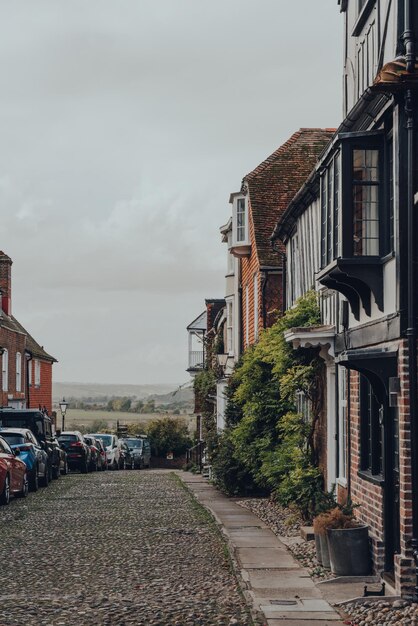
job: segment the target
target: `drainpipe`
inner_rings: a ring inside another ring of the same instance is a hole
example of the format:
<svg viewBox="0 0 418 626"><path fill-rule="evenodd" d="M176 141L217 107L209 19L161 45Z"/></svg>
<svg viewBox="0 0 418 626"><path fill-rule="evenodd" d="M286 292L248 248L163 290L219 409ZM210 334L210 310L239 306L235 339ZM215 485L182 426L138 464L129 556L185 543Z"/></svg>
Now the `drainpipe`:
<svg viewBox="0 0 418 626"><path fill-rule="evenodd" d="M407 89L405 96L405 108L407 139L407 224L408 228L407 247L407 275L408 295L407 302L408 312L407 316L408 326L406 332L408 347L408 367L411 439L411 464L413 537L411 541L412 551L415 564L415 573L416 577L413 600L418 603L418 435L417 412L417 336L415 302L415 246L414 183L414 95L412 89ZM404 8L405 28L402 39L404 43L406 67L408 73L413 73L415 69L415 45L412 21L412 0L405 0Z"/></svg>
<svg viewBox="0 0 418 626"><path fill-rule="evenodd" d="M33 358L32 354L31 353L27 351L26 362L26 394L27 406L26 408L30 409L30 393L29 374L29 367L31 367L31 362Z"/></svg>

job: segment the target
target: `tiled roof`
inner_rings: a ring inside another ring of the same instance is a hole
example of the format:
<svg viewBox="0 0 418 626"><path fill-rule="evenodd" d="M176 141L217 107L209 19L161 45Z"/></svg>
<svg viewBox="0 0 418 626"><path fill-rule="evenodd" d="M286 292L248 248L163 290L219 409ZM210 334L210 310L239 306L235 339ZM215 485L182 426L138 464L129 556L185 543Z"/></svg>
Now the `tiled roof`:
<svg viewBox="0 0 418 626"><path fill-rule="evenodd" d="M277 254L271 247L270 238L277 221L312 170L319 156L334 134L336 129L302 128L291 136L286 142L251 172L244 177L243 183L248 185L249 195L252 217L254 225L255 241L260 265L271 266L278 266L280 262Z"/></svg>
<svg viewBox="0 0 418 626"><path fill-rule="evenodd" d="M9 317L4 314L0 320L1 325L26 335L26 350L30 352L32 355L34 357L46 360L52 362L57 362L57 359L46 352L43 347L38 344L35 340L17 320L13 316Z"/></svg>

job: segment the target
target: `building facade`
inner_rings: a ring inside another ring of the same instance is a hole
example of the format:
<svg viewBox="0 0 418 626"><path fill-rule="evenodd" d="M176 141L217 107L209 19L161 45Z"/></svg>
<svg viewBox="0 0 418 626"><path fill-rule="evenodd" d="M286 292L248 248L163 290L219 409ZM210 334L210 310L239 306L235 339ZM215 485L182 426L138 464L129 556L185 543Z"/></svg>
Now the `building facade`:
<svg viewBox="0 0 418 626"><path fill-rule="evenodd" d="M273 241L279 239L286 245L288 306L309 289L318 290L321 306L321 326L308 329L294 329L286 335L295 347L317 346L323 356L327 373L327 487L335 485L340 501L350 497L359 506L355 515L370 527L374 568L401 594L412 595L416 584L415 567L418 550L418 455L416 340L417 309L416 270L416 205L418 201L417 110L416 88L418 84L414 42L418 35L418 11L411 1L340 0L339 4L345 20L344 119L313 171L288 207L273 233Z"/></svg>

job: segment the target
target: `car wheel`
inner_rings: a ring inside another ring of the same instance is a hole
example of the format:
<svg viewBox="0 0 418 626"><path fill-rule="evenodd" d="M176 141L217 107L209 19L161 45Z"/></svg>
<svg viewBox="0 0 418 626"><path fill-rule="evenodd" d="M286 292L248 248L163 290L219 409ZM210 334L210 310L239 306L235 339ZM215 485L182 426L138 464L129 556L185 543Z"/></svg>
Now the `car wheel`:
<svg viewBox="0 0 418 626"><path fill-rule="evenodd" d="M64 468L62 469L62 473L63 475L67 475L69 470L68 468L68 464L67 459L64 464Z"/></svg>
<svg viewBox="0 0 418 626"><path fill-rule="evenodd" d="M81 473L86 474L88 473L89 469L87 462L85 462L80 468Z"/></svg>
<svg viewBox="0 0 418 626"><path fill-rule="evenodd" d="M39 487L38 468L39 467L35 467L35 470L31 478L30 485L30 490L34 492L38 491Z"/></svg>
<svg viewBox="0 0 418 626"><path fill-rule="evenodd" d="M56 480L57 479L60 477L60 471L59 466L54 466L52 469L52 478Z"/></svg>
<svg viewBox="0 0 418 626"><path fill-rule="evenodd" d="M28 479L27 472L25 472L23 478L22 485L22 489L16 495L20 498L26 498L28 494L29 490L29 483Z"/></svg>
<svg viewBox="0 0 418 626"><path fill-rule="evenodd" d="M10 480L8 475L6 475L4 484L3 491L0 495L0 504L4 505L8 505L10 501Z"/></svg>

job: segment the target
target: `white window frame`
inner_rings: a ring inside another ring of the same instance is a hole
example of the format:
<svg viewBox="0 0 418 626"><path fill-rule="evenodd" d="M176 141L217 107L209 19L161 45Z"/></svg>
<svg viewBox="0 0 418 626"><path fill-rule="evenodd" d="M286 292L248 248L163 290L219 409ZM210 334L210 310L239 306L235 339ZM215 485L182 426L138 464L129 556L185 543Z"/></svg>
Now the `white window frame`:
<svg viewBox="0 0 418 626"><path fill-rule="evenodd" d="M28 359L27 361L28 375L28 382L29 386L32 386L32 359Z"/></svg>
<svg viewBox="0 0 418 626"><path fill-rule="evenodd" d="M34 382L35 386L40 386L41 382L41 370L40 361L37 359L35 359L34 364Z"/></svg>
<svg viewBox="0 0 418 626"><path fill-rule="evenodd" d="M338 400L339 408L338 413L339 427L338 431L339 443L338 482L345 487L347 483L347 435L347 416L348 404L347 381L347 372L342 369L344 368L339 368L338 373Z"/></svg>
<svg viewBox="0 0 418 626"><path fill-rule="evenodd" d="M259 337L259 300L258 277L258 273L254 273L253 286L254 310L254 338L256 342Z"/></svg>
<svg viewBox="0 0 418 626"><path fill-rule="evenodd" d="M16 352L16 392L21 392L22 390L22 356L20 352Z"/></svg>
<svg viewBox="0 0 418 626"><path fill-rule="evenodd" d="M226 304L227 306L227 353L232 356L234 355L234 338L233 329L234 309L232 300L227 300Z"/></svg>
<svg viewBox="0 0 418 626"><path fill-rule="evenodd" d="M232 240L233 246L240 246L249 245L249 237L248 214L248 203L246 195L239 195L234 198L233 204L232 235ZM239 206L242 206L242 202L244 207L244 222L243 226L244 230L244 237L239 239L238 238L238 210Z"/></svg>
<svg viewBox="0 0 418 626"><path fill-rule="evenodd" d="M9 387L8 384L9 361L9 354L7 349L4 349L2 356L2 390L3 392L7 392Z"/></svg>

